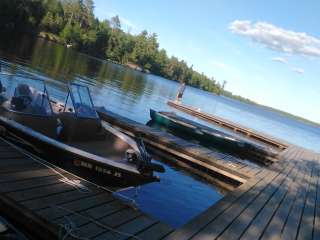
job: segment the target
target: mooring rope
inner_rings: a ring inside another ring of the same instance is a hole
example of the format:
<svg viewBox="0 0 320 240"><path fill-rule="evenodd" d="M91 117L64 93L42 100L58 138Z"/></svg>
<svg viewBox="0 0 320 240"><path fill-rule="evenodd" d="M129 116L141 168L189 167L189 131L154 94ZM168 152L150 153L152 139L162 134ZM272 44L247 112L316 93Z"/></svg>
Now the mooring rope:
<svg viewBox="0 0 320 240"><path fill-rule="evenodd" d="M64 175L60 172L55 169L57 168L61 170L61 171L65 171L64 170L42 159L27 151L22 148L17 146L9 141L0 136L1 141L2 140L18 151L21 152L32 159L34 161L48 168L56 173L62 177L61 181L72 186L80 192L85 193L93 192L89 188L79 183L75 180L71 180ZM98 221L92 218L87 217L81 214L67 208L61 206L55 205L51 205L50 208L59 208L72 214L77 215L86 219L105 229L123 236L130 237L138 240L142 240L136 236L129 233L124 232L117 230ZM63 236L61 232L59 232L59 239L64 240L69 236L70 236L76 239L83 240L88 240L88 238L84 238L77 235L73 233L77 228L75 224L68 218L67 220L70 224L59 224L65 232ZM119 196L125 200L128 200L130 204L127 204L135 210L137 209L137 205L135 200L124 195L116 191L113 191L107 188L88 181L77 176L71 173L67 173L84 181L94 185L95 187L100 188L115 195ZM137 195L139 185L136 189L135 196Z"/></svg>
<svg viewBox="0 0 320 240"><path fill-rule="evenodd" d="M77 228L75 224L73 223L69 217L65 216L64 218L68 221L68 224L59 224L60 227L58 239L64 240L68 238L67 237L71 236L72 238L80 240L89 240L88 238L82 237L79 236L74 233L73 232L77 230ZM64 230L65 232L62 231Z"/></svg>
<svg viewBox="0 0 320 240"><path fill-rule="evenodd" d="M85 193L92 192L90 189L85 186L81 184L79 184L75 181L70 179L64 175L61 171L66 171L58 167L53 164L46 161L23 149L23 148L19 147L7 140L0 136L1 141L2 140L20 152L21 152L29 157L34 161L48 168L62 177L61 181L63 181L71 186L72 186L80 192ZM103 186L98 185L94 183L68 172L68 174L76 178L89 183L100 189L104 189L103 190L115 195L126 201L128 205L132 207L133 209L137 209L137 204L135 200L135 199L129 197L122 194L117 191L114 191ZM59 169L60 171L57 171L56 169Z"/></svg>
<svg viewBox="0 0 320 240"><path fill-rule="evenodd" d="M92 223L94 223L98 226L110 231L129 238L133 238L138 240L142 240L142 239L132 234L118 230L100 222L91 217L85 216L77 212L61 206L55 205L50 206L53 208L58 208L67 212L71 214L76 215L85 219ZM69 223L70 224L60 224L61 227L66 230L66 231L65 235L61 236L62 237L61 239L63 240L70 235L70 236L74 237L74 236L70 234L74 234L73 232L78 229L74 223L69 217L66 218ZM75 237L78 239L88 239L86 238L79 238Z"/></svg>

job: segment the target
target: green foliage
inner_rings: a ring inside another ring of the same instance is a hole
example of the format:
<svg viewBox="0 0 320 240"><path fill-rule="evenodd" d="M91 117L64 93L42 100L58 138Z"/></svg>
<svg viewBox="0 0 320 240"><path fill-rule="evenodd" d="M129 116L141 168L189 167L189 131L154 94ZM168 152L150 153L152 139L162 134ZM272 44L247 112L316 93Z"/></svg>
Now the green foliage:
<svg viewBox="0 0 320 240"><path fill-rule="evenodd" d="M0 0L0 30L20 32L37 30L41 32L40 36L46 36L47 39L58 39L58 42L70 45L77 50L96 56L109 59L122 64L132 64L147 72L150 72L180 82L184 82L188 85L219 94L232 95L231 93L224 91L223 87L212 78L208 78L205 74L196 71L184 61L173 56L169 57L164 49L159 49L157 34L144 31L136 35L125 33L121 28L121 19L117 16L112 17L110 20L100 21L96 19L93 12L94 8L93 0Z"/></svg>
<svg viewBox="0 0 320 240"><path fill-rule="evenodd" d="M0 0L0 32L3 37L17 34L33 32L36 31L39 24L45 13L45 9L44 8L41 0Z"/></svg>
<svg viewBox="0 0 320 240"><path fill-rule="evenodd" d="M60 34L60 37L68 44L74 45L78 46L81 42L81 29L79 25L72 25L69 23L67 24L66 24L64 28Z"/></svg>

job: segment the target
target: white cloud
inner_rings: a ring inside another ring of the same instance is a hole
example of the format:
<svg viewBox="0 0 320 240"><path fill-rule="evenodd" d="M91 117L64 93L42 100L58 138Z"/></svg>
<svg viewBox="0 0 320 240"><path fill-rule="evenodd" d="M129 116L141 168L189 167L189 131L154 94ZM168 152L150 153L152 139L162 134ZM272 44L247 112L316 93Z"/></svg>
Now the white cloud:
<svg viewBox="0 0 320 240"><path fill-rule="evenodd" d="M273 57L271 60L273 61L282 63L287 64L288 63L287 59L286 59L282 57Z"/></svg>
<svg viewBox="0 0 320 240"><path fill-rule="evenodd" d="M217 61L212 61L211 64L216 67L223 69L229 68L227 67L229 66L221 62Z"/></svg>
<svg viewBox="0 0 320 240"><path fill-rule="evenodd" d="M292 54L296 54L305 56L309 56L320 57L320 39L309 35L305 33L292 31L281 28L265 22L258 22L254 24L247 20L236 20L230 24L229 28L232 32L249 38L253 41L257 42L272 50Z"/></svg>
<svg viewBox="0 0 320 240"><path fill-rule="evenodd" d="M303 74L304 73L304 69L300 68L292 68L291 70L294 72L299 74Z"/></svg>
<svg viewBox="0 0 320 240"><path fill-rule="evenodd" d="M134 24L129 20L120 16L119 17L120 21L122 26L123 26L128 29L136 30L137 28L135 24Z"/></svg>

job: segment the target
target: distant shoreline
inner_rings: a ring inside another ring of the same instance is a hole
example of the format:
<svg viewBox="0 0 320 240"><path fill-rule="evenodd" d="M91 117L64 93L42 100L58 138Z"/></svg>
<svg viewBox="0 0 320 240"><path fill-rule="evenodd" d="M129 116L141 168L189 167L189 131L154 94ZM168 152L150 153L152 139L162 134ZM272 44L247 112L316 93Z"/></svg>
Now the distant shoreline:
<svg viewBox="0 0 320 240"><path fill-rule="evenodd" d="M261 104L258 103L240 96L232 95L231 93L229 96L228 92L223 92L221 95L225 97L245 103L258 106L277 113L291 118L310 125L320 128L320 123L315 122L293 114L268 106ZM92 56L86 53L81 52L75 49L78 52L86 55L103 61L107 61L111 63L119 65L142 73L151 74L153 74L148 71L145 71L142 67L136 64L129 62L127 64L123 64L109 59L105 59L98 57ZM56 35L51 33L45 32L39 32L38 37L51 42L65 46L67 48L66 44ZM194 88L205 91L202 89L192 86L187 86ZM217 93L209 92L211 91L206 91L212 94L218 95ZM176 82L175 80L169 79L168 80Z"/></svg>
<svg viewBox="0 0 320 240"><path fill-rule="evenodd" d="M63 42L60 38L60 37L52 33L46 32L40 32L38 35L38 37L44 40L49 41L65 46L67 48L72 48L72 45L69 45ZM108 61L112 63L126 67L140 72L150 74L150 71L147 70L143 68L143 67L131 62L129 62L125 64L120 63L116 61L114 61L110 59L104 59L97 57L94 58L96 58L102 60ZM93 57L93 56L83 53L91 57ZM77 49L76 51L78 51ZM171 80L170 78L169 80ZM173 79L172 81L174 81Z"/></svg>

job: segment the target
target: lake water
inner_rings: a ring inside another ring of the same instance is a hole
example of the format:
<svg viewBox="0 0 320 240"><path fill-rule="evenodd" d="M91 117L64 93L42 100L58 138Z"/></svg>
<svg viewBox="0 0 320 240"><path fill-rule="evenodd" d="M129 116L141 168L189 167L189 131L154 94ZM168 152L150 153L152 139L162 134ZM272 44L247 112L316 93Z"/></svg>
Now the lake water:
<svg viewBox="0 0 320 240"><path fill-rule="evenodd" d="M152 75L138 72L119 65L89 57L58 45L44 41L40 39L33 40L26 38L17 43L3 43L0 47L0 60L13 65L9 68L3 66L3 71L16 72L21 70L55 79L59 81L76 81L88 85L90 89L96 106L103 106L112 111L142 123L149 121L149 109L175 111L167 105L167 100L174 98L179 86L176 82ZM165 164L166 173L160 175L161 182L147 185L140 188L136 197L133 190L128 190L124 194L136 198L137 204L145 211L159 219L163 220L175 227L179 226L206 209L221 198L222 194L217 191L215 187L188 173ZM183 99L183 103L200 108L205 112L211 113L248 127L298 145L320 152L320 128L300 122L269 110L205 92L191 87L187 87ZM195 119L187 115L178 113L192 119Z"/></svg>

